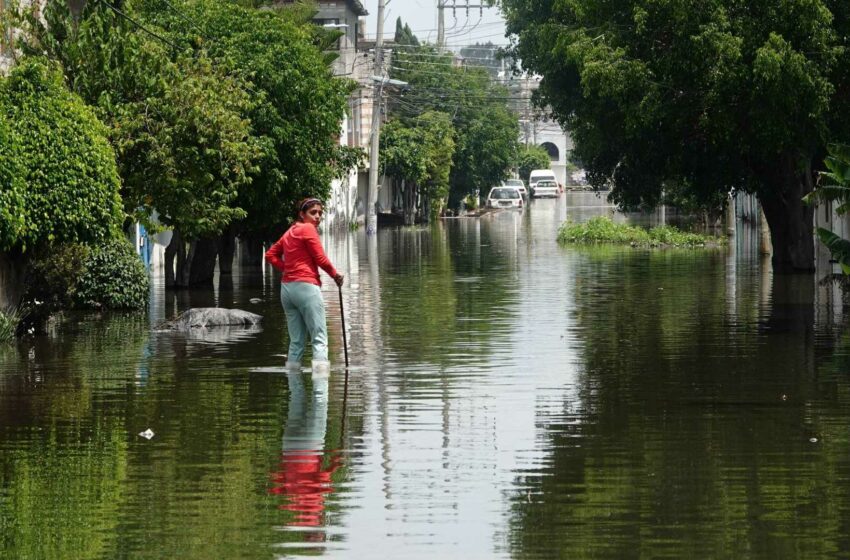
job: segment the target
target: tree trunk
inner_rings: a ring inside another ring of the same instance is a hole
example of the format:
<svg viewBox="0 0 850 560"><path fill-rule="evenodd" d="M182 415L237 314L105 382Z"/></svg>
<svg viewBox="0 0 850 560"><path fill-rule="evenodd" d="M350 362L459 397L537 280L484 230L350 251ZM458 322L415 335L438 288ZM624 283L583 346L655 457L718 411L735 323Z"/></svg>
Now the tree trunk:
<svg viewBox="0 0 850 560"><path fill-rule="evenodd" d="M25 279L28 266L27 258L21 253L17 251L13 253L0 253L0 311L7 312L15 309L20 305L26 290L26 283Z"/></svg>
<svg viewBox="0 0 850 560"><path fill-rule="evenodd" d="M175 259L178 252L178 247L183 243L181 234L175 229L172 233L171 241L165 249L164 256L165 280L165 285L167 289L175 287Z"/></svg>
<svg viewBox="0 0 850 560"><path fill-rule="evenodd" d="M233 262L236 249L236 236L234 227L228 227L220 238L218 262L219 266L220 275L228 275L232 274Z"/></svg>
<svg viewBox="0 0 850 560"><path fill-rule="evenodd" d="M186 243L181 240L177 247L177 259L176 272L175 287L184 288L189 286L189 279L190 265L194 251L195 242L194 241L190 243L190 247L187 254Z"/></svg>
<svg viewBox="0 0 850 560"><path fill-rule="evenodd" d="M403 198L404 205L403 207L404 225L411 226L415 224L415 191L416 187L414 183L415 182L402 180Z"/></svg>
<svg viewBox="0 0 850 560"><path fill-rule="evenodd" d="M241 265L259 268L263 263L263 240L255 235L248 234L241 237L242 243L242 248Z"/></svg>
<svg viewBox="0 0 850 560"><path fill-rule="evenodd" d="M189 281L189 286L212 285L214 276L214 272L219 251L219 240L217 236L213 238L204 238L192 241L193 250L189 264Z"/></svg>
<svg viewBox="0 0 850 560"><path fill-rule="evenodd" d="M760 194L760 201L770 229L773 252L772 260L774 273L814 272L814 247L813 226L814 208L804 203L801 198L813 190L813 182L810 162L803 171L797 167L796 162L791 156L785 156L775 172L768 175L775 190Z"/></svg>

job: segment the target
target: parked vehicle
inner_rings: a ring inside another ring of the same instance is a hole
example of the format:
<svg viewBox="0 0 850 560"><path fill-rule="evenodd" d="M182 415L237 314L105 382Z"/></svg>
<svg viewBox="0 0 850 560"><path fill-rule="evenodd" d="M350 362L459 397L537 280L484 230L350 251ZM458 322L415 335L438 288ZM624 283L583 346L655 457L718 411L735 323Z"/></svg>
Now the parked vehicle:
<svg viewBox="0 0 850 560"><path fill-rule="evenodd" d="M502 184L502 186L507 187L512 187L517 189L526 201L528 197L528 192L525 186L525 183L520 179L506 179Z"/></svg>
<svg viewBox="0 0 850 560"><path fill-rule="evenodd" d="M547 197L558 197L560 193L559 185L553 180L540 180L535 183L534 187L532 187L532 197L536 198Z"/></svg>
<svg viewBox="0 0 850 560"><path fill-rule="evenodd" d="M550 169L537 169L531 171L529 177L529 181L528 185L533 197L533 192L535 184L540 181L546 180L558 183L554 172Z"/></svg>
<svg viewBox="0 0 850 560"><path fill-rule="evenodd" d="M490 208L513 208L522 209L524 205L522 196L516 187L493 187L488 196L486 206Z"/></svg>

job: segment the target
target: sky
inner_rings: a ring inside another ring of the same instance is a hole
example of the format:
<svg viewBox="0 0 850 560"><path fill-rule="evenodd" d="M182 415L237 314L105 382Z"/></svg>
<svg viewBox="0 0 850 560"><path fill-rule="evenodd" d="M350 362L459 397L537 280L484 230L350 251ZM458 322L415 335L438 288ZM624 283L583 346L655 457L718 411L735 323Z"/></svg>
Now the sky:
<svg viewBox="0 0 850 560"><path fill-rule="evenodd" d="M455 20L451 7L453 1L449 0L445 14L446 44L449 48L464 46L468 44L491 42L495 44L506 44L504 21L497 8L484 8L482 18L480 9L470 9L468 17L465 9L456 11L457 19ZM420 40L435 42L437 34L437 0L387 0L385 11L384 37L390 39L394 33L396 19L400 16L403 22L409 25ZM378 0L360 0L369 13L366 19L366 37L375 37L377 25ZM481 0L454 0L456 5L481 4Z"/></svg>

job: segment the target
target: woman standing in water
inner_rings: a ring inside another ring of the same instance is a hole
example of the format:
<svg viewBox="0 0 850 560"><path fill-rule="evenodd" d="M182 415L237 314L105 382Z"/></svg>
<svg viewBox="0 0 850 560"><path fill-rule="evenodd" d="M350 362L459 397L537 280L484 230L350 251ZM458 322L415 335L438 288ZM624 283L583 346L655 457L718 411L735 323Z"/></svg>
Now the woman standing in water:
<svg viewBox="0 0 850 560"><path fill-rule="evenodd" d="M343 275L338 273L324 252L317 230L323 214L323 206L320 200L312 197L298 202L298 219L275 244L265 254L266 260L276 269L282 272L281 285L281 300L286 316L290 342L286 365L287 371L291 373L300 372L302 359L308 335L311 341L313 354L312 371L314 378L329 376L330 368L327 346L327 329L324 304L320 289L321 283L318 268L322 268L341 287L343 283Z"/></svg>

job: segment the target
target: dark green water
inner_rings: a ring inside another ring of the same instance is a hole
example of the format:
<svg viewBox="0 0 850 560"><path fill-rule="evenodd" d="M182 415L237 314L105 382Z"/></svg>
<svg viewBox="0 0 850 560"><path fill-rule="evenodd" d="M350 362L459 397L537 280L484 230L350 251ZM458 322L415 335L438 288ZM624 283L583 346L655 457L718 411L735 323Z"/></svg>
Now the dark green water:
<svg viewBox="0 0 850 560"><path fill-rule="evenodd" d="M325 240L332 258L348 275L344 296L352 367L345 385L337 292L326 285L334 369L327 389L284 375L285 330L275 276L241 273L212 291L173 295L156 288L150 316L110 316L98 321L70 319L52 336L0 351L0 557L18 559L170 558L192 559L305 557L360 558L833 558L850 556L850 329L837 296L810 277L774 278L761 258L745 247L699 252L561 248L554 242L557 227L568 215L578 220L610 210L579 194L535 203L523 214L505 213L476 220L451 220L431 229L383 230L375 240L359 234ZM176 334L150 328L177 310L214 304L256 311L266 316L262 330Z"/></svg>

